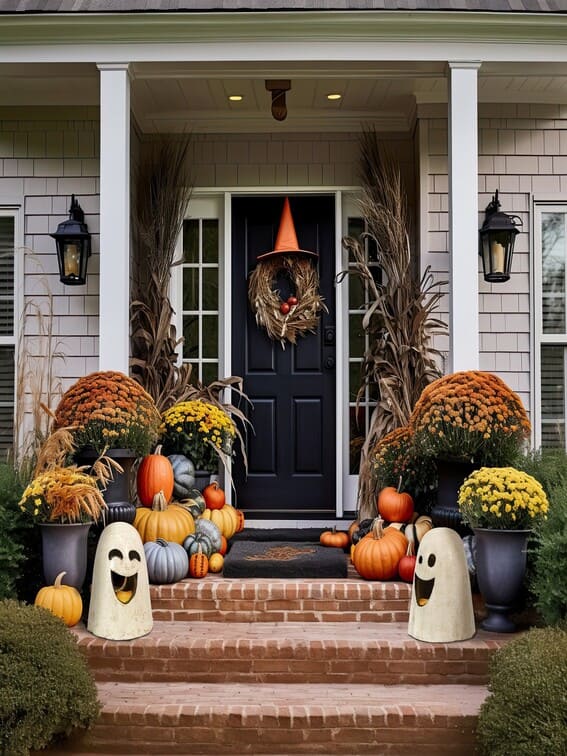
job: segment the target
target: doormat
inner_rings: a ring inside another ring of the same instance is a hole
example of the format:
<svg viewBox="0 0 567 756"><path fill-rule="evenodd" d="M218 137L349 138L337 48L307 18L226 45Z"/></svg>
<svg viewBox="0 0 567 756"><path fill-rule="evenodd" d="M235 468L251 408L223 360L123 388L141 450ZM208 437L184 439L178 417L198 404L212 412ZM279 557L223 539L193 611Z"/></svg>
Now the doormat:
<svg viewBox="0 0 567 756"><path fill-rule="evenodd" d="M250 577L273 578L347 578L347 559L343 549L324 547L316 543L277 541L264 542L254 541L243 541L233 544L225 559L223 567L223 576L230 578L246 578Z"/></svg>
<svg viewBox="0 0 567 756"><path fill-rule="evenodd" d="M256 528L247 526L240 532L235 534L231 540L232 544L244 541L286 541L299 542L301 541L319 543L319 537L324 528Z"/></svg>

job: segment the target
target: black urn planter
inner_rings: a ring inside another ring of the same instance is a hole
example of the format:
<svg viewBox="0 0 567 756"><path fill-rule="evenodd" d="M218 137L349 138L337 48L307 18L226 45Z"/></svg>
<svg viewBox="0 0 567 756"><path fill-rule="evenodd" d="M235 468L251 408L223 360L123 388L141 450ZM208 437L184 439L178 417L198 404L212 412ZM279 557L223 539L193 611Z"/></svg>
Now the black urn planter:
<svg viewBox="0 0 567 756"><path fill-rule="evenodd" d="M431 512L432 523L437 527L448 527L456 531L462 536L471 534L471 530L463 523L461 514L458 505L458 492L463 482L477 467L474 463L446 460L436 460L438 476L437 501Z"/></svg>
<svg viewBox="0 0 567 756"><path fill-rule="evenodd" d="M129 449L118 448L108 450L105 455L118 463L122 469L122 473L112 469L113 477L102 492L103 498L108 505L121 502L130 502L130 486L132 474L132 467L137 457L135 453ZM99 456L93 449L83 449L76 456L76 460L79 465L84 465L90 468Z"/></svg>

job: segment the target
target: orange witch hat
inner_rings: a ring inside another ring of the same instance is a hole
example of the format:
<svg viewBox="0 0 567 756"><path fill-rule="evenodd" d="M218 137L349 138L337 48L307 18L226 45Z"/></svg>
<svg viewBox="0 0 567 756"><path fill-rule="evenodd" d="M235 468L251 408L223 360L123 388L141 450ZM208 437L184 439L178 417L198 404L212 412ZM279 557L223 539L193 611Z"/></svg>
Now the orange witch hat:
<svg viewBox="0 0 567 756"><path fill-rule="evenodd" d="M288 197L286 197L284 203L274 250L263 254L257 257L258 261L267 259L276 255L299 254L318 257L318 254L314 252L300 249L298 242Z"/></svg>

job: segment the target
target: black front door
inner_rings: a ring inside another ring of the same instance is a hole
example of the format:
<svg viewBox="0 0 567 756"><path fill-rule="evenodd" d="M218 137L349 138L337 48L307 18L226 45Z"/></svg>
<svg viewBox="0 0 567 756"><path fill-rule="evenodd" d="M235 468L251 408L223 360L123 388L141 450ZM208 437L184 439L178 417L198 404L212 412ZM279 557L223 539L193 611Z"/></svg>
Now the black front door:
<svg viewBox="0 0 567 756"><path fill-rule="evenodd" d="M285 349L267 336L265 329L257 325L248 302L248 275L255 268L257 256L274 249L284 197L234 197L232 207L232 302L232 374L244 377L244 390L254 405L247 413L254 427L248 434L248 477L238 459L233 472L238 505L251 518L317 518L335 515L336 437L335 396L335 308L334 303L335 221L334 198L330 196L291 196L290 205L300 248L317 252L320 290L329 312L321 314L318 332L299 337L295 346L287 342Z"/></svg>

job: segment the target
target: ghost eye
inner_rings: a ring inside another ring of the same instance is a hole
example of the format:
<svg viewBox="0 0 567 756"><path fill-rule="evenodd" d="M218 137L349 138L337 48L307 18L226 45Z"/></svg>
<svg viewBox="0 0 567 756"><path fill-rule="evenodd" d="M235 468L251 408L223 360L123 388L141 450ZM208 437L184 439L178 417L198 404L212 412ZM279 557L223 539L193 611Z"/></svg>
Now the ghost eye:
<svg viewBox="0 0 567 756"><path fill-rule="evenodd" d="M418 558L419 565L420 564L423 562L423 557L421 554Z"/></svg>
<svg viewBox="0 0 567 756"><path fill-rule="evenodd" d="M140 555L137 551L133 550L131 550L128 555L130 560L136 560L141 561L141 559Z"/></svg>
<svg viewBox="0 0 567 756"><path fill-rule="evenodd" d="M436 559L435 555L433 554L431 554L428 559L428 565L429 567L433 567L435 565Z"/></svg>
<svg viewBox="0 0 567 756"><path fill-rule="evenodd" d="M108 557L109 559L110 560L116 557L123 560L123 556L121 551L117 549L112 549L109 553Z"/></svg>

